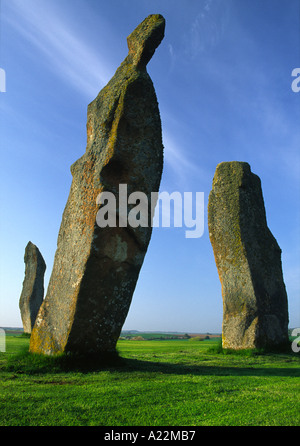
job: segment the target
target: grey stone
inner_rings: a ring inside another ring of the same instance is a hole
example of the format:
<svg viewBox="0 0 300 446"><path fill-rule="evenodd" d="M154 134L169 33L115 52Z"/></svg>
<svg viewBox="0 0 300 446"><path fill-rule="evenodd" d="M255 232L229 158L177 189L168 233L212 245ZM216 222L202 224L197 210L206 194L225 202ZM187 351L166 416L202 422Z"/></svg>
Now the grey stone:
<svg viewBox="0 0 300 446"><path fill-rule="evenodd" d="M259 177L251 172L249 164L244 162L223 162L217 166L213 181L213 186L209 196L208 213L209 234L222 287L223 305L223 317L222 340L224 348L238 349L247 348L278 347L288 342L288 308L287 295L283 277L281 259L281 251L276 240L267 226L264 202Z"/></svg>
<svg viewBox="0 0 300 446"><path fill-rule="evenodd" d="M105 352L113 352L128 311L150 239L152 230L150 220L148 227L99 227L95 218L101 206L95 202L101 192L113 192L118 202L119 184L128 184L128 194L137 191L144 192L149 200L151 192L158 192L163 164L163 151L160 115L155 90L145 67L164 36L165 20L161 15L151 15L144 20L127 39L130 52L113 77L88 107L87 128L87 145L85 154L70 167L73 178L69 197L63 214L53 268L45 300L40 310L30 339L30 351L47 354L66 352L85 355L100 355Z"/></svg>
<svg viewBox="0 0 300 446"><path fill-rule="evenodd" d="M44 275L46 268L45 262L38 248L30 241L25 248L24 263L25 261L25 278L24 278L22 290L19 302L19 306L24 330L25 333L30 333L33 327L40 307L43 301L44 293Z"/></svg>

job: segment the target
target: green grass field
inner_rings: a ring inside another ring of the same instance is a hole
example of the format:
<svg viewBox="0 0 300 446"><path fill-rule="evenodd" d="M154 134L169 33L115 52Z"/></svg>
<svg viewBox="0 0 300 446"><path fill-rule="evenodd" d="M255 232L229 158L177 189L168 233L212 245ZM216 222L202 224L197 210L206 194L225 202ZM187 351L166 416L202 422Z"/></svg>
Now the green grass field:
<svg viewBox="0 0 300 446"><path fill-rule="evenodd" d="M68 363L62 358L47 358L27 354L29 339L21 336L6 336L6 353L0 353L0 426L233 426L300 426L300 370L299 356L292 354L223 354L211 350L217 341L212 340L192 342L188 340L143 341L123 340L118 342L118 353L123 360L119 363L105 367L95 366L91 368Z"/></svg>

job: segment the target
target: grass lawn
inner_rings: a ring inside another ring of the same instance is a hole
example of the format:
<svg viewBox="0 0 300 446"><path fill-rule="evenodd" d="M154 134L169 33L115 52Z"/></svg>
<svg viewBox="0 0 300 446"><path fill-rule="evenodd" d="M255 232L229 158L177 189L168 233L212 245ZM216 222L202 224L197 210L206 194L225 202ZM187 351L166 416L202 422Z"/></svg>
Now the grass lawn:
<svg viewBox="0 0 300 446"><path fill-rule="evenodd" d="M62 358L43 358L27 354L29 339L20 336L6 336L6 353L0 353L0 426L175 426L300 426L300 358L294 354L274 354L258 355L224 354L210 351L216 341L212 340L192 342L188 340L142 341L118 341L118 354L124 359L120 364L89 369L84 367L66 365Z"/></svg>

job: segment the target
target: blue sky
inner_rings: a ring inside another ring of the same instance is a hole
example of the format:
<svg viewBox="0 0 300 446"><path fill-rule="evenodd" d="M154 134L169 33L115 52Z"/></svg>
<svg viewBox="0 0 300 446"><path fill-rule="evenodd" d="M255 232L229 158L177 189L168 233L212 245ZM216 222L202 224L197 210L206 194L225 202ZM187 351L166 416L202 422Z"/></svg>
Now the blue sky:
<svg viewBox="0 0 300 446"><path fill-rule="evenodd" d="M261 177L268 223L282 250L283 272L289 300L290 327L300 327L300 239L299 235L300 161L300 94L291 90L291 71L300 65L300 0L98 0L1 0L1 40L0 67L6 71L6 93L0 93L1 123L1 188L0 207L1 215L0 326L22 326L18 304L24 277L24 250L29 240L38 246L46 261L45 289L52 269L58 232L71 183L70 165L84 153L86 144L86 118L87 106L110 79L127 54L126 36L150 13L161 13L166 19L166 36L147 67L154 84L161 113L165 159L161 191L205 192L205 228L203 236L197 239L185 239L185 228L154 228L152 237L124 329L205 332L221 332L222 318L221 288L208 235L206 207L216 165L223 161L248 161L254 173Z"/></svg>

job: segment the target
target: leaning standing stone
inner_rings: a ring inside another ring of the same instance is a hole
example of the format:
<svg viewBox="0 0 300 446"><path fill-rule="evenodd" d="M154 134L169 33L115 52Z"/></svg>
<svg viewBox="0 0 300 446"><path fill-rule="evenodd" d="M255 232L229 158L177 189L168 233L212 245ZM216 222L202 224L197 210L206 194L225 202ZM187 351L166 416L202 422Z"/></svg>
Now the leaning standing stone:
<svg viewBox="0 0 300 446"><path fill-rule="evenodd" d="M223 305L223 318L222 341L224 348L240 349L247 348L277 347L288 342L288 311L287 296L282 274L281 251L267 224L260 180L258 176L252 173L249 164L242 162L223 162L217 166L213 181L213 186L209 196L208 215L209 234L222 287Z"/></svg>
<svg viewBox="0 0 300 446"><path fill-rule="evenodd" d="M70 167L73 179L69 196L62 219L53 269L45 300L38 315L30 342L30 351L48 354L71 352L86 355L99 355L103 352L114 351L122 327L128 312L132 297L152 232L150 219L147 227L124 227L119 224L119 214L117 208L117 226L99 228L96 218L99 207L97 198L101 192L112 192L118 201L119 184L127 185L128 195L135 191L143 192L150 201L150 192L158 192L163 164L163 151L160 116L154 86L145 68L164 36L165 20L161 15L151 15L144 20L127 39L129 51L128 55L111 80L88 107L87 128L87 145L85 154Z"/></svg>
<svg viewBox="0 0 300 446"><path fill-rule="evenodd" d="M40 307L43 301L44 293L44 275L46 268L45 262L38 248L30 241L25 248L24 263L25 261L25 278L24 278L22 291L19 302L19 306L24 330L25 333L31 333L33 327Z"/></svg>

